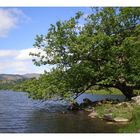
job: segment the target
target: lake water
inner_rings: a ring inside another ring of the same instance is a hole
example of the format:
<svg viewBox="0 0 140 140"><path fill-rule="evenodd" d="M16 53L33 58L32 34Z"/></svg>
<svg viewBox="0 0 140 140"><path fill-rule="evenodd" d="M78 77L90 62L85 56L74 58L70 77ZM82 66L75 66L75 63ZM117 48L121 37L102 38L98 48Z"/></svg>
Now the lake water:
<svg viewBox="0 0 140 140"><path fill-rule="evenodd" d="M117 131L120 126L112 124L108 124L104 121L99 119L92 119L88 117L89 112L78 111L80 112L68 112L68 110L66 114L63 114L63 111L66 111L67 105L65 102L51 101L44 101L46 102L37 101L30 99L26 96L27 93L20 92L6 91L0 91L0 133L108 133L106 132L112 133ZM83 98L87 97L86 93L85 94L78 98L78 102L80 103L81 102ZM93 96L92 96L92 100L96 100L95 97L99 100L99 96ZM118 98L122 99L125 97L121 96ZM89 95L91 99L91 95Z"/></svg>

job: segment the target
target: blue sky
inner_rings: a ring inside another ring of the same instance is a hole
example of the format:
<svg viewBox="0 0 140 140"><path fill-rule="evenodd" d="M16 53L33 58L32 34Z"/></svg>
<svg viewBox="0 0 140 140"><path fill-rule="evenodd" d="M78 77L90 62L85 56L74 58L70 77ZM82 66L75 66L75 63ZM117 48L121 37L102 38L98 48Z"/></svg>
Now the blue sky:
<svg viewBox="0 0 140 140"><path fill-rule="evenodd" d="M66 20L73 16L74 16L77 11L82 11L89 14L90 8L84 7L53 7L24 7L18 8L14 7L16 8L0 8L0 22L0 34L0 73L25 74L23 73L41 73L45 70L43 69L49 70L51 66L46 66L38 67L34 66L31 60L31 57L27 56L30 51L34 51L33 47L34 41L35 43L34 39L37 34L47 34L47 31L50 26L50 24L54 24L59 20Z"/></svg>

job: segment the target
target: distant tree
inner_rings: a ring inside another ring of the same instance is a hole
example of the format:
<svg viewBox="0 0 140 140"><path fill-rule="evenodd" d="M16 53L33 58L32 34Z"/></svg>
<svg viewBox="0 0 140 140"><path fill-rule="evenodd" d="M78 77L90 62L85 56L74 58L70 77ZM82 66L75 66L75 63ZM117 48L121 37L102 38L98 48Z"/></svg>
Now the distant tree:
<svg viewBox="0 0 140 140"><path fill-rule="evenodd" d="M34 63L39 66L48 64L55 65L56 69L46 75L51 79L46 80L47 85L46 89L51 88L50 90L46 90L46 98L50 93L57 94L61 94L65 95L66 91L69 94L76 93L78 97L78 95L84 92L91 87L98 86L102 88L106 88L111 87L119 89L126 97L130 99L134 94L134 89L140 89L140 8L127 8L110 8L104 7L106 8L92 8L91 13L85 17L82 12L78 12L75 16L65 21L58 21L55 25L51 25L48 31L47 35L36 35L36 41L33 47L37 48L45 53L43 56L41 53L31 53L32 57L33 56L37 58L33 59Z"/></svg>

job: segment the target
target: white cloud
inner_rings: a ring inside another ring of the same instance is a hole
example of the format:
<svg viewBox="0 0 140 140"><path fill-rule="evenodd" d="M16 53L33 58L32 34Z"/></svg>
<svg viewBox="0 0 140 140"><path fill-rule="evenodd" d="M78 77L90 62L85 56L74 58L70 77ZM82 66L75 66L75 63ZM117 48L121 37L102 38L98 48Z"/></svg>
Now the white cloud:
<svg viewBox="0 0 140 140"><path fill-rule="evenodd" d="M0 57L5 57L10 56L8 57L12 56L16 56L18 53L18 51L14 50L10 51L12 50L0 50Z"/></svg>
<svg viewBox="0 0 140 140"><path fill-rule="evenodd" d="M30 55L29 56L30 52L35 53L39 53L40 51L41 55L45 55L45 52L35 48L26 48L28 49L16 50L0 50L0 57L11 57L11 56L16 60L30 60L34 57Z"/></svg>
<svg viewBox="0 0 140 140"><path fill-rule="evenodd" d="M37 51L36 50L35 48L28 48L30 49L26 49L20 50L18 54L15 59L20 60L28 60L32 59L32 55L31 57L29 54L31 51L32 53Z"/></svg>
<svg viewBox="0 0 140 140"><path fill-rule="evenodd" d="M32 57L30 56L29 55L30 52L38 52L38 49L32 48L27 48L29 49L17 50L0 50L0 73L12 73L17 74L34 73L43 73L45 69L46 70L49 71L51 67L49 66L44 66L40 67L34 66L34 65L32 61Z"/></svg>
<svg viewBox="0 0 140 140"><path fill-rule="evenodd" d="M19 51L18 55L16 57L17 60L29 60L33 58L34 57L30 55L29 56L30 52L35 53L39 53L39 51L42 55L46 55L45 54L44 52L39 50L39 49L34 48L30 48L28 49L24 49Z"/></svg>
<svg viewBox="0 0 140 140"><path fill-rule="evenodd" d="M4 61L0 61L0 73L4 73L15 74L19 74L34 73L43 73L45 69L46 70L49 71L49 68L45 67L38 67L34 66L32 62L30 61L19 61L8 60Z"/></svg>
<svg viewBox="0 0 140 140"><path fill-rule="evenodd" d="M14 69L19 72L22 72L28 69L26 69L27 62L20 61L16 61L15 63L15 61L7 60L5 61L1 61L0 64L2 67L0 67L0 71L2 72L2 70L4 74L4 70L11 70L12 71Z"/></svg>
<svg viewBox="0 0 140 140"><path fill-rule="evenodd" d="M14 28L16 28L19 22L29 20L29 18L20 10L16 8L0 8L0 38L5 37L7 37L8 33Z"/></svg>

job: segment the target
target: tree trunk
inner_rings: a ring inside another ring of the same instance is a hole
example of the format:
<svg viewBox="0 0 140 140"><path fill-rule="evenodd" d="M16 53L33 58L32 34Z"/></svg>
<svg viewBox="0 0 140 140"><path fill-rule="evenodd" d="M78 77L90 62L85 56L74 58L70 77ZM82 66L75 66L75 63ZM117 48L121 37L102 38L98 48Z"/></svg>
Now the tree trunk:
<svg viewBox="0 0 140 140"><path fill-rule="evenodd" d="M133 88L126 86L119 86L119 90L125 95L128 100L132 100L130 99L135 96L134 91L133 93Z"/></svg>
<svg viewBox="0 0 140 140"><path fill-rule="evenodd" d="M79 96L83 94L84 93L80 93L76 94L76 96L72 99L76 100Z"/></svg>

